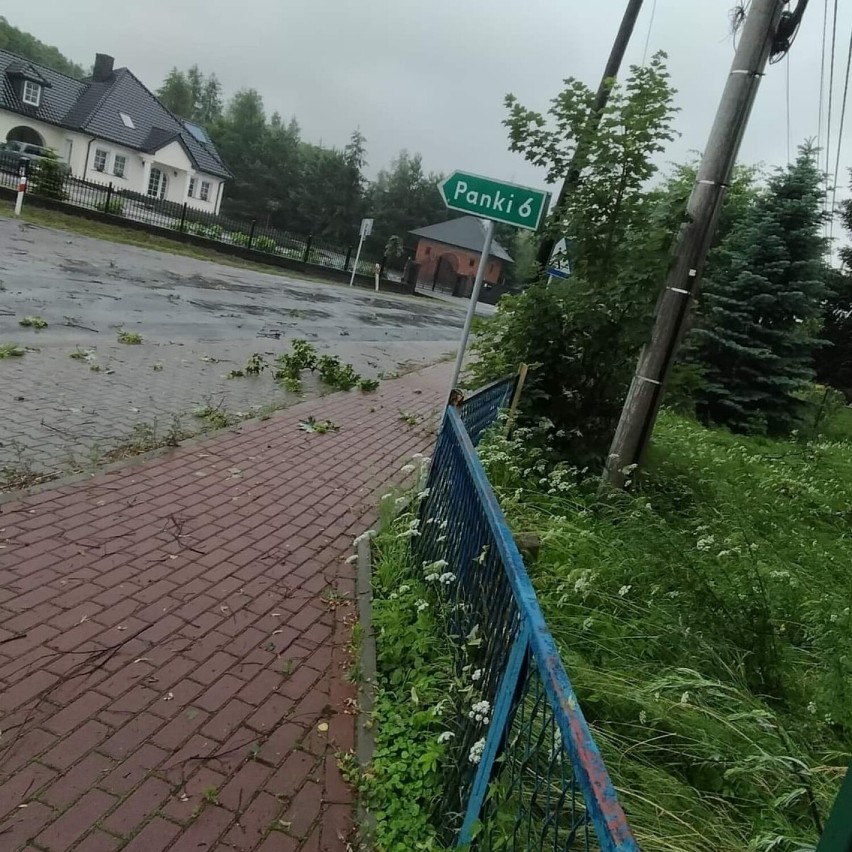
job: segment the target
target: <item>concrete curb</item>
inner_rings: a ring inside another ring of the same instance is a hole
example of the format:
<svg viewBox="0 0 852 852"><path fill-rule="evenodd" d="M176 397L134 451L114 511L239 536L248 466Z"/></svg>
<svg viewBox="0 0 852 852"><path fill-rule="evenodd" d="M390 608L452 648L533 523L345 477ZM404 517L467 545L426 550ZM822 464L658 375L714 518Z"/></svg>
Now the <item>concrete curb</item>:
<svg viewBox="0 0 852 852"><path fill-rule="evenodd" d="M361 628L360 666L361 676L358 685L358 712L356 732L356 753L361 771L366 770L373 758L375 746L372 717L375 703L375 692L377 675L376 644L372 623L372 551L369 538L359 542L357 550L357 571L356 588L358 617ZM358 810L358 823L360 827L361 849L371 849L375 828L375 819L359 799Z"/></svg>

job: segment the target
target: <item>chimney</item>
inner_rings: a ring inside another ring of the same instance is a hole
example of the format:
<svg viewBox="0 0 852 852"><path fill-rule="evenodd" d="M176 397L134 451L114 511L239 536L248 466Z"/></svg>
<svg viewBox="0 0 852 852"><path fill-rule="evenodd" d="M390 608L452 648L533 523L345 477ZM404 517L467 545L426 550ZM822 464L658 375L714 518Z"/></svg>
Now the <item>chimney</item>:
<svg viewBox="0 0 852 852"><path fill-rule="evenodd" d="M92 78L96 82L107 82L111 77L113 72L114 58L106 54L96 53L94 68Z"/></svg>

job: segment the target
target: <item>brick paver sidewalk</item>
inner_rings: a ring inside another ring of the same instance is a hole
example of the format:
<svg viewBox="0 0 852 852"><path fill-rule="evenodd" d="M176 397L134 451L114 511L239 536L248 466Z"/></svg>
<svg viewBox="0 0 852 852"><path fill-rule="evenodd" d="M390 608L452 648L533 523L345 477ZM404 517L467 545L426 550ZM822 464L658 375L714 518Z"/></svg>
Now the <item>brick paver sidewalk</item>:
<svg viewBox="0 0 852 852"><path fill-rule="evenodd" d="M345 849L351 826L352 795L338 772L336 755L354 747L354 687L347 682L349 625L353 619L354 567L344 564L353 539L372 520L378 486L395 477L405 458L430 446L450 366L441 366L386 384L376 394L336 394L138 465L0 507L0 849L57 852L147 852L233 849L285 852ZM341 424L340 433L323 435L300 432L298 422L309 415ZM421 415L413 428L399 419L401 409Z"/></svg>

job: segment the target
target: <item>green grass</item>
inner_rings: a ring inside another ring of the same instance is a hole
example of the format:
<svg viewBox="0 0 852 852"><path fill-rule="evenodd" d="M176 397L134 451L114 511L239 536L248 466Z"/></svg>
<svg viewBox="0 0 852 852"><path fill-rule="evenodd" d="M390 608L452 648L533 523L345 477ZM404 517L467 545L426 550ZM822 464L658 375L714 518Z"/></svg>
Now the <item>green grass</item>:
<svg viewBox="0 0 852 852"><path fill-rule="evenodd" d="M25 348L17 344L3 343L5 344L0 344L0 359L3 359L19 357L23 357L26 352Z"/></svg>
<svg viewBox="0 0 852 852"><path fill-rule="evenodd" d="M707 850L800 850L814 847L852 752L852 443L832 439L852 435L852 413L846 408L824 425L824 436L810 442L744 439L665 412L660 419L647 472L634 495L597 496L597 484L532 449L534 437L521 429L511 443L493 439L480 450L513 529L541 536L541 550L530 572L562 657L643 852L697 852Z"/></svg>
<svg viewBox="0 0 852 852"><path fill-rule="evenodd" d="M434 602L426 608L422 605L431 594L411 557L408 538L400 537L411 521L411 515L403 515L394 523L388 522L391 503L383 502L386 517L383 530L374 541L373 587L373 620L377 641L377 682L374 715L375 746L374 759L360 782L362 799L377 820L372 848L379 852L397 852L401 850L442 850L432 815L443 794L443 764L451 747L439 739L452 723L443 717L442 708L452 687L452 663Z"/></svg>
<svg viewBox="0 0 852 852"><path fill-rule="evenodd" d="M48 322L43 318L39 316L26 316L19 321L19 324L23 327L32 328L37 331L45 328L48 326Z"/></svg>
<svg viewBox="0 0 852 852"><path fill-rule="evenodd" d="M120 330L117 335L118 342L127 345L138 345L143 342L143 338L139 333L126 331L127 330Z"/></svg>

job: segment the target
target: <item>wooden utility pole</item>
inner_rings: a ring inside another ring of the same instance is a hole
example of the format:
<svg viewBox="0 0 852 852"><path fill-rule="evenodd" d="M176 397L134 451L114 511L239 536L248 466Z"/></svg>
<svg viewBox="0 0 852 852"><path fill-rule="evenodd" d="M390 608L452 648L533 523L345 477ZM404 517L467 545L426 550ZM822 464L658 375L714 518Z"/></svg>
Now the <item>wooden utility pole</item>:
<svg viewBox="0 0 852 852"><path fill-rule="evenodd" d="M681 341L690 309L699 289L704 264L713 238L727 188L762 76L776 40L786 0L752 0L742 31L730 73L687 206L688 220L681 231L674 257L659 299L650 343L642 350L603 472L605 483L623 488L627 475L624 471L642 463L663 396L670 369Z"/></svg>
<svg viewBox="0 0 852 852"><path fill-rule="evenodd" d="M583 141L597 130L610 95L615 79L618 75L621 64L643 4L643 0L629 0L627 8L625 12L602 77L586 126L573 154L563 183L552 211L551 217L555 218L563 211L566 199L578 182L585 156ZM557 237L551 228L545 234L539 246L537 261L540 268L545 268L550 259Z"/></svg>

